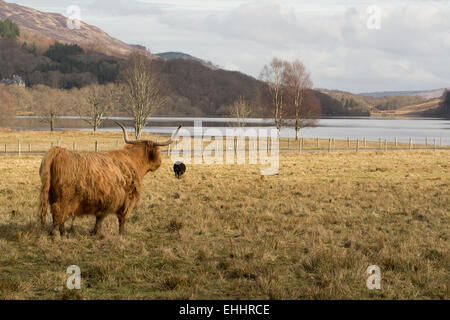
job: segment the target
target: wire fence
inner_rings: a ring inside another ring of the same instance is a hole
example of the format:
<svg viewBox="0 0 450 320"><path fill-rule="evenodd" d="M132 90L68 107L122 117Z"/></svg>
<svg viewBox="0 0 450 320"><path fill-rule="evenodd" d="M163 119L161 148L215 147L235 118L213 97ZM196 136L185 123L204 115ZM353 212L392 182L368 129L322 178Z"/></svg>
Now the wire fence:
<svg viewBox="0 0 450 320"><path fill-rule="evenodd" d="M277 141L279 153L310 152L330 152L363 151L367 152L388 151L401 151L428 150L432 151L445 150L450 150L450 146L444 144L444 138L426 138L421 141L410 138L408 143L401 142L396 138L391 140L380 138L376 141L370 141L364 138L339 140L332 138L325 139L321 138L282 138ZM56 145L74 151L89 152L103 152L120 149L124 147L123 139L94 139L59 139L51 140L23 139L12 141L0 141L0 154L7 155L22 155L43 154ZM243 152L264 149L274 151L273 141L269 138L252 139L248 137L241 139L234 137L231 142L227 139L210 137L186 138L182 137L170 146L161 148L162 154L169 154L178 150L195 152L202 152L208 146L214 145L213 152L218 150L227 151ZM156 141L161 141L168 138L159 136L157 137L145 137Z"/></svg>

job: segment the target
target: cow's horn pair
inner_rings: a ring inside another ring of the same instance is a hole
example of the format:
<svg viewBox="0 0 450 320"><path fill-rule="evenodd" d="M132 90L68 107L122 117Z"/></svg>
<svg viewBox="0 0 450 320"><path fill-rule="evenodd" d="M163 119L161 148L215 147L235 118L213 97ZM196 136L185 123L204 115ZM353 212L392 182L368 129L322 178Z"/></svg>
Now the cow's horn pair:
<svg viewBox="0 0 450 320"><path fill-rule="evenodd" d="M159 143L155 142L154 145L155 146L167 146L171 144L178 136L178 133L181 127L181 124L177 129L172 135L170 139L164 142ZM124 140L126 144L136 144L139 142L137 141L130 141L128 138L127 132L126 129L120 122L114 121L123 131L124 135Z"/></svg>

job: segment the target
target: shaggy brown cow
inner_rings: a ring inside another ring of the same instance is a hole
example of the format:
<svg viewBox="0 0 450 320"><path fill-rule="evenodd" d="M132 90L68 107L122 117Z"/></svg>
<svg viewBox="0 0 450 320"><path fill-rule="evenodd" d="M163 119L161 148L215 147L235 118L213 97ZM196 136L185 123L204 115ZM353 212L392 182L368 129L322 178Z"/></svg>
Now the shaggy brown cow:
<svg viewBox="0 0 450 320"><path fill-rule="evenodd" d="M49 203L53 219L52 236L59 229L61 236L66 232L64 224L68 217L74 217L84 215L96 215L96 223L93 231L94 235L98 232L105 217L110 214L116 214L119 222L119 233L124 233L125 219L136 206L139 200L144 175L150 171L156 171L161 164L160 146L166 146L172 143L181 126L177 130L167 142L158 143L148 140L129 141L125 127L121 123L115 122L122 128L126 145L123 149L106 152L74 152L63 148L57 147L50 149L43 159L40 169L40 175L42 184L40 197L39 216L41 223L45 225L45 217L47 213Z"/></svg>

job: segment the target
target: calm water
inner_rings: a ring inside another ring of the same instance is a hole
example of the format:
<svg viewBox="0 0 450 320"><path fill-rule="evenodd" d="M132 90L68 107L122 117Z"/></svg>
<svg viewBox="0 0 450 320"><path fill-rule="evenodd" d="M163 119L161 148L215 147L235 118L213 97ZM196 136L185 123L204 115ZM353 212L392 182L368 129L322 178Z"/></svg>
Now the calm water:
<svg viewBox="0 0 450 320"><path fill-rule="evenodd" d="M328 118L320 120L316 128L306 128L301 131L301 136L307 138L326 138L333 137L337 139L359 139L378 140L379 138L391 140L396 138L400 141L408 141L410 137L420 144L427 136L431 144L433 138L442 139L445 145L450 145L450 120L440 119L410 119L404 120L372 118ZM229 125L235 119L223 118L188 118L159 117L151 119L144 131L153 133L170 134L180 123L185 130L183 135L194 133L194 121L201 121L204 136L213 135L218 131L225 135ZM35 117L17 117L16 119L0 122L0 126L10 127L14 130L48 130L48 126ZM76 117L62 117L57 120L57 130L75 129L90 130L85 122ZM254 127L254 131L266 128L273 128L272 120L252 118L247 120L248 124L247 129ZM108 120L103 123L101 130L119 130L112 121ZM282 137L295 137L295 130L288 128L284 128L281 133ZM116 117L110 119L123 121L132 131L132 122L130 118Z"/></svg>

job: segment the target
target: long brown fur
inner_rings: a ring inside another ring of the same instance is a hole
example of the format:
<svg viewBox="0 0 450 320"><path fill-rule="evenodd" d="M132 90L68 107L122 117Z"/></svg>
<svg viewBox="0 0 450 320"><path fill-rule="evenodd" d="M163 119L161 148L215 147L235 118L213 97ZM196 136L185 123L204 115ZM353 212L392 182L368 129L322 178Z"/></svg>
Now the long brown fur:
<svg viewBox="0 0 450 320"><path fill-rule="evenodd" d="M116 214L119 221L119 232L124 233L125 219L138 203L142 186L142 179L147 172L157 170L161 164L160 148L153 145L153 141L138 141L133 145L126 145L124 149L106 152L75 152L59 147L54 147L47 152L42 161L40 169L40 175L42 184L40 196L39 217L40 222L44 225L49 203L53 221L52 235L59 229L61 236L65 233L64 224L68 217L74 217L84 215L96 215L96 223L93 231L94 235L99 231L103 219L110 214Z"/></svg>

